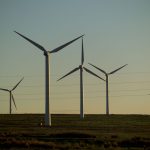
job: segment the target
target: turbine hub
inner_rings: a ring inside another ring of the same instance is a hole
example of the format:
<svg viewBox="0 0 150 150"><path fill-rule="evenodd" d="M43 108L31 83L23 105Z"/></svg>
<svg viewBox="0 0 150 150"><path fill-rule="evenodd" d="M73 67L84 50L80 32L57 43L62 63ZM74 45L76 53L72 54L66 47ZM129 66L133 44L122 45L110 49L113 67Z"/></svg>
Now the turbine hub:
<svg viewBox="0 0 150 150"><path fill-rule="evenodd" d="M48 56L48 52L46 51L44 51L44 56Z"/></svg>
<svg viewBox="0 0 150 150"><path fill-rule="evenodd" d="M82 69L83 69L83 65L79 65L79 68Z"/></svg>

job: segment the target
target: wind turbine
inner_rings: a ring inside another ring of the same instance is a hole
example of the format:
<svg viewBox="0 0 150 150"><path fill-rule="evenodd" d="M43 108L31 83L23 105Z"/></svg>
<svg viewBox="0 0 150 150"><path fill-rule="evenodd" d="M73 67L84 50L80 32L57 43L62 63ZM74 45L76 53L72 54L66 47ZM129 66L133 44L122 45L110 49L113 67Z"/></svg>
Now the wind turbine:
<svg viewBox="0 0 150 150"><path fill-rule="evenodd" d="M1 90L8 92L9 92L10 98L10 114L12 114L12 100L16 109L17 109L16 103L15 102L14 97L12 93L12 90L13 92L24 78L22 78L11 90L7 89L1 88L0 89Z"/></svg>
<svg viewBox="0 0 150 150"><path fill-rule="evenodd" d="M78 37L58 47L50 51L47 51L44 47L33 41L25 36L21 34L16 31L13 31L16 33L38 48L42 51L44 52L45 60L45 126L51 126L51 117L49 109L49 104L50 90L50 86L49 88L50 82L50 62L49 64L50 58L50 54L53 53L57 52L69 45L80 38L84 36L84 35Z"/></svg>
<svg viewBox="0 0 150 150"><path fill-rule="evenodd" d="M100 78L100 79L105 81L105 80L94 73L85 67L83 66L84 62L84 54L83 41L83 37L82 40L82 44L81 59L81 64L79 65L80 66L72 70L68 73L59 79L56 81L58 81L75 72L79 70L80 70L80 118L83 119L84 117L84 93L83 78L83 70L84 70L89 73L99 78Z"/></svg>
<svg viewBox="0 0 150 150"><path fill-rule="evenodd" d="M108 84L109 80L108 82L108 76L115 73L127 65L128 64L126 64L122 66L117 69L114 69L116 70L109 72L111 73L108 73L96 66L90 63L89 64L94 67L100 71L105 74L106 78L106 114L109 115L109 95L108 91L109 93L108 88Z"/></svg>

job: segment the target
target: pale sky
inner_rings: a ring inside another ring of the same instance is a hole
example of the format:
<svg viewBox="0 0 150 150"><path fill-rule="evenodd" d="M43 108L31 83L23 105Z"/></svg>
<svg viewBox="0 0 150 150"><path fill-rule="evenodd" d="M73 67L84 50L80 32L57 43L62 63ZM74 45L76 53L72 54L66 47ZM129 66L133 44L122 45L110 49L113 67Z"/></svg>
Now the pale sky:
<svg viewBox="0 0 150 150"><path fill-rule="evenodd" d="M85 59L85 66L102 77L104 78L104 75L92 67L88 65L89 62L109 72L125 64L129 64L127 66L109 78L110 114L150 114L150 85L150 8L150 0L0 0L0 88L11 88L24 76L23 82L18 86L14 92L15 101L18 108L16 111L13 105L13 113L44 113L45 107L45 60L42 52L34 46L17 35L12 31L16 30L36 42L44 46L47 50L51 50L85 33L84 41ZM50 62L51 66L51 90L50 101L51 113L79 113L79 71L58 82L56 80L74 68L80 66L81 56L81 38L79 40L55 54L52 54ZM95 114L105 114L105 83L97 78L90 75L84 71L85 109L85 113ZM9 93L0 90L0 113L9 113Z"/></svg>

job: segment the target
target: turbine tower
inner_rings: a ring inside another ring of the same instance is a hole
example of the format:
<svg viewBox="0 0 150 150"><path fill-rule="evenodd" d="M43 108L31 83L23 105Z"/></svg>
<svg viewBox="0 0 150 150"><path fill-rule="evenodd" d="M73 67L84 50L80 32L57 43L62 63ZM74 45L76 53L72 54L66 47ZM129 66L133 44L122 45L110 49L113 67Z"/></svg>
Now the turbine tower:
<svg viewBox="0 0 150 150"><path fill-rule="evenodd" d="M81 65L80 63L79 67L76 68L71 71L59 79L56 81L58 81L75 72L79 70L80 70L80 118L83 119L84 117L84 92L83 77L83 70L84 70L89 73L99 78L100 78L100 79L105 81L105 80L94 73L88 69L83 66L84 64L84 53L83 40L83 36L82 38L82 44L81 59Z"/></svg>
<svg viewBox="0 0 150 150"><path fill-rule="evenodd" d="M9 92L10 98L10 107L9 105L10 109L10 114L12 114L12 100L16 109L17 109L17 108L14 98L12 91L14 91L20 83L24 78L22 78L11 90L7 89L1 88L0 89L1 90L8 92Z"/></svg>
<svg viewBox="0 0 150 150"><path fill-rule="evenodd" d="M108 76L115 73L127 65L128 64L126 64L121 67L120 67L117 69L109 73L108 73L96 66L90 63L89 64L94 67L100 71L105 74L106 78L106 115L109 115L109 96L108 83L109 81Z"/></svg>
<svg viewBox="0 0 150 150"><path fill-rule="evenodd" d="M78 37L58 47L50 51L47 51L44 47L33 41L25 36L21 34L16 31L13 31L16 33L38 48L42 51L44 52L45 60L45 126L51 126L51 116L49 108L49 104L50 92L50 86L49 88L50 82L50 62L49 64L50 60L50 54L53 53L57 52L69 45L80 38L84 36L84 35Z"/></svg>

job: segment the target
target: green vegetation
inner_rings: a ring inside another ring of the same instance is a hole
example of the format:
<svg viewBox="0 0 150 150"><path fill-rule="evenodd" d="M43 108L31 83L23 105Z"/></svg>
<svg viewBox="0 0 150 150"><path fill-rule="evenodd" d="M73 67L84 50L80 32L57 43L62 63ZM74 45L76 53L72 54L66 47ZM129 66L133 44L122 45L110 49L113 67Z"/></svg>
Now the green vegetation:
<svg viewBox="0 0 150 150"><path fill-rule="evenodd" d="M45 149L68 150L73 150L80 149L85 150L89 149L94 150L140 150L150 150L150 115L112 115L108 116L104 115L86 115L84 120L80 120L79 115L62 115L58 114L56 115L52 115L52 127L48 127L40 126L40 122L44 119L44 115L40 114L16 114L10 115L0 114L0 149L5 150L11 150L22 149L20 150L29 149L37 150L40 149Z"/></svg>

